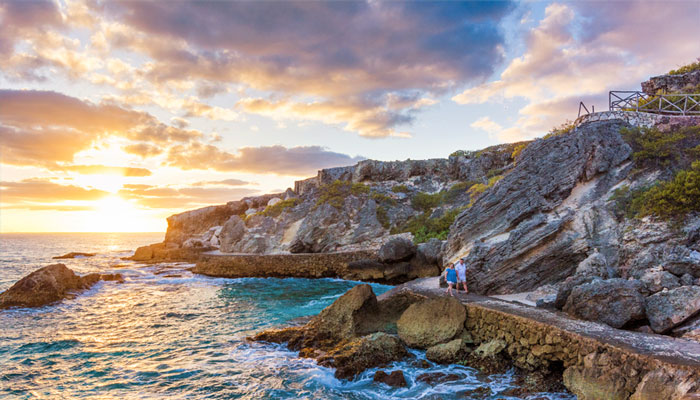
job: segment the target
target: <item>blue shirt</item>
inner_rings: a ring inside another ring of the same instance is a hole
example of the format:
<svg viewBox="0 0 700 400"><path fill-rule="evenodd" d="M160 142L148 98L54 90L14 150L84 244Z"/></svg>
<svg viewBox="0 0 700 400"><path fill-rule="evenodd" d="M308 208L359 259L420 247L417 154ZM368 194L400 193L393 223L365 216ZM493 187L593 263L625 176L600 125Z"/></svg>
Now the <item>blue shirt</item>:
<svg viewBox="0 0 700 400"><path fill-rule="evenodd" d="M456 270L452 268L448 268L447 271L446 280L453 283L457 281L457 274Z"/></svg>

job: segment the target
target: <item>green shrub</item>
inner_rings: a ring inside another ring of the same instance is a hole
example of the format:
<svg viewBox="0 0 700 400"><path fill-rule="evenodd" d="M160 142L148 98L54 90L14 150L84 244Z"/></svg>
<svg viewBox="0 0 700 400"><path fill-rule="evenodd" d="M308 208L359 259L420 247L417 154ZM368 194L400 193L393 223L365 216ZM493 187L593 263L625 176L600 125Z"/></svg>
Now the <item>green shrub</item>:
<svg viewBox="0 0 700 400"><path fill-rule="evenodd" d="M444 193L443 202L449 203L459 198L463 194L467 193L467 189L477 182L471 181L465 181L463 182L459 182L450 187L450 188L442 193Z"/></svg>
<svg viewBox="0 0 700 400"><path fill-rule="evenodd" d="M639 168L652 167L665 167L671 164L676 164L685 169L694 161L698 160L700 153L697 149L700 142L700 127L695 126L678 129L672 132L662 132L655 128L623 128L620 132L624 139L633 149L633 159Z"/></svg>
<svg viewBox="0 0 700 400"><path fill-rule="evenodd" d="M528 143L523 143L516 146L511 154L511 159L515 160L521 153L523 149L524 150L527 147Z"/></svg>
<svg viewBox="0 0 700 400"><path fill-rule="evenodd" d="M395 193L407 193L410 191L408 187L405 185L401 184L399 185L393 186L391 190Z"/></svg>
<svg viewBox="0 0 700 400"><path fill-rule="evenodd" d="M503 175L498 175L490 178L487 184L479 183L472 185L468 190L468 194L469 192L471 198L468 206L466 207L471 207L474 203L477 197L488 189L492 187L499 181L503 178Z"/></svg>
<svg viewBox="0 0 700 400"><path fill-rule="evenodd" d="M394 205L396 204L396 200L389 196L382 193L376 192L372 192L370 196L376 203L381 204L387 204Z"/></svg>
<svg viewBox="0 0 700 400"><path fill-rule="evenodd" d="M280 201L273 205L266 207L262 212L258 213L265 216L274 217L272 218L278 217L285 209L293 207L300 203L300 199L296 198L291 198L289 199Z"/></svg>
<svg viewBox="0 0 700 400"><path fill-rule="evenodd" d="M425 242L432 238L436 238L441 240L445 240L449 233L449 229L455 219L466 207L459 207L445 212L441 217L435 218L430 218L430 212L425 212L413 217L407 221L402 226L392 230L392 234L404 232L411 232L414 236L414 241L416 244Z"/></svg>
<svg viewBox="0 0 700 400"><path fill-rule="evenodd" d="M370 187L363 184L337 180L331 183L321 186L320 190L320 194L316 204L316 207L326 203L338 209L342 208L344 204L345 198L351 195L358 196L370 193Z"/></svg>
<svg viewBox="0 0 700 400"><path fill-rule="evenodd" d="M444 193L442 192L430 194L424 192L420 192L415 194L411 200L411 205L414 209L426 212L436 207L442 203L444 197Z"/></svg>
<svg viewBox="0 0 700 400"><path fill-rule="evenodd" d="M575 126L573 121L568 120L561 124L551 129L544 137L545 140L551 137L563 135L568 133L572 131Z"/></svg>
<svg viewBox="0 0 700 400"><path fill-rule="evenodd" d="M464 157L468 155L469 154L467 151L463 150L457 150L450 154L450 157Z"/></svg>
<svg viewBox="0 0 700 400"><path fill-rule="evenodd" d="M672 180L660 183L637 195L632 197L631 205L631 209L640 217L652 215L667 219L677 217L681 217L690 212L696 212L700 211L700 162L697 161L692 164L691 170L682 170L678 172Z"/></svg>
<svg viewBox="0 0 700 400"><path fill-rule="evenodd" d="M376 215L377 219L382 226L383 228L388 229L390 228L390 222L387 211L386 207L382 206L377 206L376 211Z"/></svg>
<svg viewBox="0 0 700 400"><path fill-rule="evenodd" d="M668 75L677 75L695 71L700 70L700 59L697 61L681 67L677 69L669 71Z"/></svg>

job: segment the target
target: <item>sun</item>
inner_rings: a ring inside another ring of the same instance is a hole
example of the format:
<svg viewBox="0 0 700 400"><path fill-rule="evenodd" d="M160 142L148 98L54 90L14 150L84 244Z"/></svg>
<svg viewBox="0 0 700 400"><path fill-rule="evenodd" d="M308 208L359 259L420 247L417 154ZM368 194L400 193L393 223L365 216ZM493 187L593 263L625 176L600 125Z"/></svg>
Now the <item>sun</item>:
<svg viewBox="0 0 700 400"><path fill-rule="evenodd" d="M100 226L95 226L94 231L107 232L132 232L140 230L140 226L143 221L143 210L138 209L134 204L116 195L111 195L95 202L94 211L96 215L97 221L94 221Z"/></svg>

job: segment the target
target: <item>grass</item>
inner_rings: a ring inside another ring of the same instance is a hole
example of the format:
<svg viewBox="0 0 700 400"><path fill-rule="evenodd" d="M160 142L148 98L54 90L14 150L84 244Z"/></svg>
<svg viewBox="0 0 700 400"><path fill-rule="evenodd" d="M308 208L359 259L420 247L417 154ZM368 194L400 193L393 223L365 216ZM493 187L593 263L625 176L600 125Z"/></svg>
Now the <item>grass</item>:
<svg viewBox="0 0 700 400"><path fill-rule="evenodd" d="M698 59L698 60L694 62L681 67L680 68L669 71L668 75L678 75L700 70L700 59Z"/></svg>
<svg viewBox="0 0 700 400"><path fill-rule="evenodd" d="M410 192L409 188L405 185L401 184L399 185L393 186L391 190L395 193L406 193Z"/></svg>
<svg viewBox="0 0 700 400"><path fill-rule="evenodd" d="M292 198L280 201L273 205L267 207L262 211L258 214L275 218L282 214L286 209L291 208L295 206L300 203L300 199L296 198Z"/></svg>
<svg viewBox="0 0 700 400"><path fill-rule="evenodd" d="M544 136L544 140L549 138L566 134L570 132L574 129L574 121L567 120L560 125L553 128Z"/></svg>
<svg viewBox="0 0 700 400"><path fill-rule="evenodd" d="M414 243L419 244L434 238L441 240L445 240L449 233L449 229L455 219L466 207L461 207L447 211L440 217L434 218L430 218L430 212L425 212L411 218L401 226L392 230L392 234L404 232L411 232L414 236Z"/></svg>
<svg viewBox="0 0 700 400"><path fill-rule="evenodd" d="M340 209L344 206L345 198L352 195L359 196L370 193L370 187L363 184L337 180L331 183L321 186L320 190L320 194L317 201L316 206L317 207L323 204L329 204L337 209Z"/></svg>
<svg viewBox="0 0 700 400"><path fill-rule="evenodd" d="M379 205L376 209L376 217L377 219L384 229L389 229L390 227L390 221L389 219L387 210L385 206L381 205Z"/></svg>

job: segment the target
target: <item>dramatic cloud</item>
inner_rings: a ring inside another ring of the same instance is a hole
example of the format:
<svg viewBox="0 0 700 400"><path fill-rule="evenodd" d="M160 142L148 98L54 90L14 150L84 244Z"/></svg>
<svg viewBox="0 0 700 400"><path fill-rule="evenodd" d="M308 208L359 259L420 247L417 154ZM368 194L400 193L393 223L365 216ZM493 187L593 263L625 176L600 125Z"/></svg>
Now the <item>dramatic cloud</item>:
<svg viewBox="0 0 700 400"><path fill-rule="evenodd" d="M352 157L345 154L333 152L318 146L303 146L288 148L281 146L251 147L244 147L239 149L237 154L231 154L214 146L194 142L188 145L173 146L168 155L168 165L178 167L185 170L196 169L211 169L227 172L232 171L254 173L299 176L315 174L317 170L325 168L351 165L365 158L362 157Z"/></svg>
<svg viewBox="0 0 700 400"><path fill-rule="evenodd" d="M87 189L82 187L71 185L63 185L45 180L33 179L30 179L17 182L0 182L0 196L3 204L30 202L38 202L42 203L69 200L98 200L109 195L110 193L95 189Z"/></svg>
<svg viewBox="0 0 700 400"><path fill-rule="evenodd" d="M119 192L120 197L127 199L135 200L139 205L149 208L182 208L221 203L239 199L245 196L252 195L258 192L257 190L242 188L229 189L231 188L188 187L182 188L162 187L143 185L125 185L123 189Z"/></svg>
<svg viewBox="0 0 700 400"><path fill-rule="evenodd" d="M608 90L628 90L640 87L639 83L650 76L664 73L676 65L691 61L700 54L700 40L679 40L679 38L700 37L700 7L689 7L684 3L675 3L673 8L668 2L641 1L598 3L593 8L586 2L553 3L547 6L544 18L525 37L526 50L523 55L512 60L497 80L473 87L452 98L460 104L473 104L515 98L526 98L530 103L519 111L520 117L512 127L503 130L498 136L502 140L518 140L540 135L567 119L576 118L579 101L585 101L590 108L593 102L598 110L606 109Z"/></svg>
<svg viewBox="0 0 700 400"><path fill-rule="evenodd" d="M234 186L257 185L257 183L236 179L224 179L226 180L212 181L203 181L194 183L193 186L221 185Z"/></svg>
<svg viewBox="0 0 700 400"><path fill-rule="evenodd" d="M122 167L98 165L73 165L61 167L65 170L77 172L81 174L91 174L114 175L118 175L128 177L142 177L151 176L152 172L149 170L144 168L130 167Z"/></svg>
<svg viewBox="0 0 700 400"><path fill-rule="evenodd" d="M110 136L117 136L132 140L161 144L177 142L185 142L201 137L201 133L193 130L186 130L162 124L154 117L147 113L130 110L116 105L106 103L96 104L51 91L0 90L0 142L3 148L2 163L17 165L40 165L50 167L57 163L71 162L75 154L89 148L100 140ZM142 154L151 154L155 152L153 144L134 144L133 152L142 150Z"/></svg>
<svg viewBox="0 0 700 400"><path fill-rule="evenodd" d="M501 20L512 8L510 2L317 2L302 1L256 2L181 1L177 2L104 2L94 8L109 17L111 24L104 38L113 46L146 54L152 59L138 74L156 85L183 85L196 80L197 90L209 95L224 84L266 92L285 101L271 100L262 108L244 104L244 111L265 113L272 108L283 108L286 115L341 124L366 136L385 136L398 134L395 127L413 122L416 103L396 107L390 103L392 97L410 96L420 99L442 93L465 83L486 79L503 59L503 37L499 27ZM216 110L193 107L187 110L188 115L205 115ZM354 117L353 112L358 109L361 117Z"/></svg>

